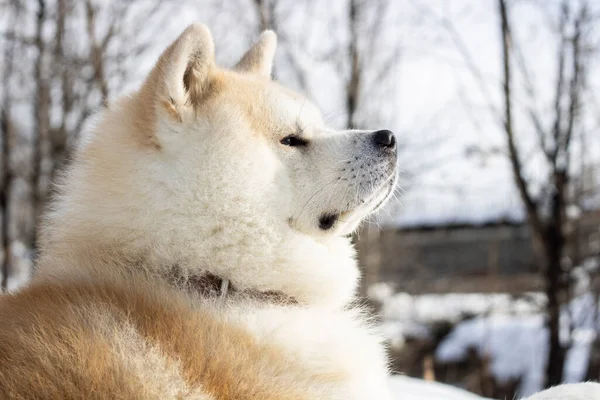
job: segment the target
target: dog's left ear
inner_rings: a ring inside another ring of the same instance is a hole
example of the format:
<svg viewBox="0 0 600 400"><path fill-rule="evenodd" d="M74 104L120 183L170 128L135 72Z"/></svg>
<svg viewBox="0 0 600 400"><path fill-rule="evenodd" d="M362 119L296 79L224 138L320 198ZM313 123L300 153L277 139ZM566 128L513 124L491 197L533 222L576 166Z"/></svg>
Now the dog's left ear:
<svg viewBox="0 0 600 400"><path fill-rule="evenodd" d="M175 114L178 107L197 105L209 92L215 67L215 52L213 39L209 29L204 24L192 24L163 52L153 70L143 85L153 91L152 95L162 104L168 104Z"/></svg>
<svg viewBox="0 0 600 400"><path fill-rule="evenodd" d="M233 69L240 71L255 73L267 77L271 75L277 42L277 36L272 30L265 30L260 36L258 41L250 48L236 65Z"/></svg>

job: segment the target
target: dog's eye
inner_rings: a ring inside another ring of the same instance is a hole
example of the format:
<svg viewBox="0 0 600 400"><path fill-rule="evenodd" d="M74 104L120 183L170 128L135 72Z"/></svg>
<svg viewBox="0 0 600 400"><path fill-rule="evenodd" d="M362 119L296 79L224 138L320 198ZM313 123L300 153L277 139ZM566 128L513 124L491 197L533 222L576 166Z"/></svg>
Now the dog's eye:
<svg viewBox="0 0 600 400"><path fill-rule="evenodd" d="M295 135L291 135L284 138L280 141L281 144L292 147L302 147L307 145L308 141L299 137Z"/></svg>

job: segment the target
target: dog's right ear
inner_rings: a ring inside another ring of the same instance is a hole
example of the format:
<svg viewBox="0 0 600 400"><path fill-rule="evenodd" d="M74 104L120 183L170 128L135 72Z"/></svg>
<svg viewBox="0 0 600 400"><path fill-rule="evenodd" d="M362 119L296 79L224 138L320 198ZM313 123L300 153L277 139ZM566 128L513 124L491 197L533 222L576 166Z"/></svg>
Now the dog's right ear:
<svg viewBox="0 0 600 400"><path fill-rule="evenodd" d="M212 75L215 68L214 42L210 30L203 24L192 24L184 31L174 43L170 45L160 57L146 84L154 86L154 94L163 105L172 107L169 112L178 114L181 107L198 105L210 89Z"/></svg>
<svg viewBox="0 0 600 400"><path fill-rule="evenodd" d="M271 76L277 42L277 36L272 30L265 30L260 36L258 40L244 55L234 68L239 71L252 72L267 77Z"/></svg>

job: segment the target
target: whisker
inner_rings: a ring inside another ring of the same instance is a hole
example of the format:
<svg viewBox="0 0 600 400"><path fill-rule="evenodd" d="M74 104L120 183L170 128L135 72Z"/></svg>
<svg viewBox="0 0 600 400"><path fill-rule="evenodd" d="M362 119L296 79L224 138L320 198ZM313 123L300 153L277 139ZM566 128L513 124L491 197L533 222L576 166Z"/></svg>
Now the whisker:
<svg viewBox="0 0 600 400"><path fill-rule="evenodd" d="M337 181L337 177L335 179L322 186L322 187L313 193L305 203L298 215L298 216L293 219L298 220L301 216L310 202L311 202L313 198L322 192L326 189L328 189L331 185Z"/></svg>

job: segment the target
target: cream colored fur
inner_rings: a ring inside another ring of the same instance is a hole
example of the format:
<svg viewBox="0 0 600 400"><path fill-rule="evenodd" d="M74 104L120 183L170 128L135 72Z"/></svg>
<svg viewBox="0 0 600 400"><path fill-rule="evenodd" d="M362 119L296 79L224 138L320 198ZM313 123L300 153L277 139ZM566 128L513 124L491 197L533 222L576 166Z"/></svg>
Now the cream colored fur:
<svg viewBox="0 0 600 400"><path fill-rule="evenodd" d="M192 300L195 307L249 333L257 345L274 346L288 371L275 380L257 369L265 360L249 360L245 374L263 374L276 382L288 375L290 393L304 393L306 398L341 399L388 399L386 357L378 335L352 304L359 276L353 247L348 236L364 218L385 202L396 182L396 153L382 152L373 145L372 132L332 130L324 126L319 112L307 99L269 79L276 42L274 33L266 31L232 71L215 66L213 41L207 27L193 24L167 49L138 92L109 104L94 127L85 137L61 183L58 196L44 222L36 285L68 281L120 280L132 286L145 279L162 287L168 274L174 271L185 278L208 272L226 279L241 293L220 301ZM111 345L119 359L163 399L186 390L203 399L202 384L186 381L174 360L164 359L160 343L149 342L131 326L120 326ZM298 305L273 304L244 297L243 290L280 292L298 301ZM281 142L291 134L308 141L306 147L291 147ZM329 213L339 217L331 228L320 226L320 219ZM233 351L218 358L234 360L238 355ZM208 344L199 342L198 349Z"/></svg>

